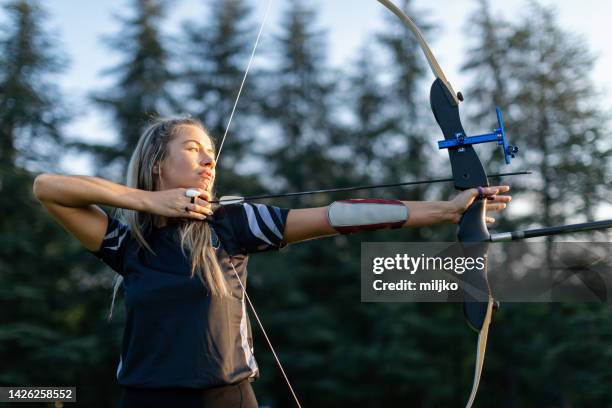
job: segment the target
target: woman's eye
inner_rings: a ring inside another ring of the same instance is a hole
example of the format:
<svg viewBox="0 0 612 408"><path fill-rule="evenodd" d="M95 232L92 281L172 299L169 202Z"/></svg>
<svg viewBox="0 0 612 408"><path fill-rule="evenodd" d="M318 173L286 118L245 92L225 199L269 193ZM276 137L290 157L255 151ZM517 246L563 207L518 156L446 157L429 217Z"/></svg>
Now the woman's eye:
<svg viewBox="0 0 612 408"><path fill-rule="evenodd" d="M192 148L188 148L188 151L198 151L198 148L194 147L190 147Z"/></svg>

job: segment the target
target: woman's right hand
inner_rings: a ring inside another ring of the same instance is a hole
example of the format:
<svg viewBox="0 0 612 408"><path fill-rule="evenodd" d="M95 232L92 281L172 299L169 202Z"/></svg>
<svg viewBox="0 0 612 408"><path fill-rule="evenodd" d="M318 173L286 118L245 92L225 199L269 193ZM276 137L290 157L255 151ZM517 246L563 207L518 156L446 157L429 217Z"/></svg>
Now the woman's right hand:
<svg viewBox="0 0 612 408"><path fill-rule="evenodd" d="M148 212L160 216L172 218L186 218L203 220L213 213L212 206L208 201L212 199L211 193L205 190L197 188L193 188L189 189L199 191L200 196L194 198L194 203L191 203L192 198L185 195L187 188L175 188L173 189L147 192Z"/></svg>

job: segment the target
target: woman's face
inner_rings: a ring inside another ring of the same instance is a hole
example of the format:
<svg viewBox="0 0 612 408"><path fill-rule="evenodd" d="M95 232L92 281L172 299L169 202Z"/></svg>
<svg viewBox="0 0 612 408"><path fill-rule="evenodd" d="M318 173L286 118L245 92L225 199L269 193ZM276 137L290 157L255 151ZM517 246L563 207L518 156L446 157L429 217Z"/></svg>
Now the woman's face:
<svg viewBox="0 0 612 408"><path fill-rule="evenodd" d="M191 125L182 125L176 135L169 143L166 157L161 166L161 190L176 188L199 188L211 192L215 177L215 153L211 138L199 127ZM153 172L159 173L156 167Z"/></svg>

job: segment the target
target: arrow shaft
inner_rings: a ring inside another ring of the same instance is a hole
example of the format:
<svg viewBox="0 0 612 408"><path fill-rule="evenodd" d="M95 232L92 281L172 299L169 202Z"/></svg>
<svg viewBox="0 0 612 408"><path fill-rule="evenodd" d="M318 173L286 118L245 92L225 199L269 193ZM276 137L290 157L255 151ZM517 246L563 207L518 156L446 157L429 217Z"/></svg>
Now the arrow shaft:
<svg viewBox="0 0 612 408"><path fill-rule="evenodd" d="M490 238L491 242L502 242L526 239L538 237L589 231L612 228L612 220L603 220L601 221L591 222L567 225L527 230L516 231L496 234L491 234Z"/></svg>
<svg viewBox="0 0 612 408"><path fill-rule="evenodd" d="M436 179L384 184L357 186L335 188L314 190L302 192L295 192L276 194L269 194L255 195L247 197L243 197L240 201L250 201L263 199L300 196L338 192L356 191L374 189L407 186L439 183L448 182L453 182L454 178L444 178L442 179ZM498 178L506 176L510 176L532 174L528 171L523 171L519 172L513 172L488 175L489 178ZM215 200L209 202L211 203L222 203L223 196L220 200Z"/></svg>

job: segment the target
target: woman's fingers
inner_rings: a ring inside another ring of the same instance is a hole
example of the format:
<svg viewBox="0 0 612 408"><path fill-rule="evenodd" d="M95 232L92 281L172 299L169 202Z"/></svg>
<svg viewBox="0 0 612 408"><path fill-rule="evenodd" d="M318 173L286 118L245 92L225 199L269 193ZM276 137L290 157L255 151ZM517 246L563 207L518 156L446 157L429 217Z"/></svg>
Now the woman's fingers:
<svg viewBox="0 0 612 408"><path fill-rule="evenodd" d="M189 204L184 207L184 214L191 218L199 219L202 220L207 218L207 216L212 214L212 210L202 206L195 204Z"/></svg>
<svg viewBox="0 0 612 408"><path fill-rule="evenodd" d="M496 194L508 192L511 188L508 186L496 186L492 187L483 188L484 193L485 197L487 192L495 191L494 193L487 197L487 204L486 211L497 211L505 209L507 207L506 203L510 202L512 199L512 197L508 195L498 195Z"/></svg>
<svg viewBox="0 0 612 408"><path fill-rule="evenodd" d="M504 185L502 186L478 187L476 190L481 195L488 198L493 197L500 193L505 193L509 191L510 190L510 186Z"/></svg>
<svg viewBox="0 0 612 408"><path fill-rule="evenodd" d="M476 195L478 196L489 197L499 193L500 191L498 187L492 187L480 187L476 188Z"/></svg>
<svg viewBox="0 0 612 408"><path fill-rule="evenodd" d="M505 209L508 206L504 203L488 203L486 209L488 211L497 211Z"/></svg>
<svg viewBox="0 0 612 408"><path fill-rule="evenodd" d="M202 220L213 213L212 206L209 202L212 198L212 194L208 191L198 188L192 188L190 189L182 189L185 191L182 191L185 196L186 200L180 200L182 201L187 201L179 216L183 215L188 217Z"/></svg>
<svg viewBox="0 0 612 408"><path fill-rule="evenodd" d="M487 198L489 202L497 202L506 203L511 201L512 199L512 197L507 195L493 195L495 196L487 197Z"/></svg>
<svg viewBox="0 0 612 408"><path fill-rule="evenodd" d="M194 211L202 213L206 215L211 215L213 214L212 205L206 201L202 200L198 200L198 201L194 206Z"/></svg>
<svg viewBox="0 0 612 408"><path fill-rule="evenodd" d="M198 198L204 201L209 201L212 199L212 195L211 192L205 190L199 189L197 190L200 191L200 194Z"/></svg>
<svg viewBox="0 0 612 408"><path fill-rule="evenodd" d="M192 212L199 213L205 215L212 215L213 211L212 208L212 204L211 204L206 200L199 197L195 199L193 203L191 203L187 204L187 208Z"/></svg>
<svg viewBox="0 0 612 408"><path fill-rule="evenodd" d="M202 198L198 198L197 200L196 198L195 204L196 204L203 207L210 208L212 207L212 204L206 199Z"/></svg>
<svg viewBox="0 0 612 408"><path fill-rule="evenodd" d="M504 193L509 191L510 190L510 186L506 185L501 185L503 186L496 186L486 187L485 190L488 189L494 189L498 191L500 193Z"/></svg>

